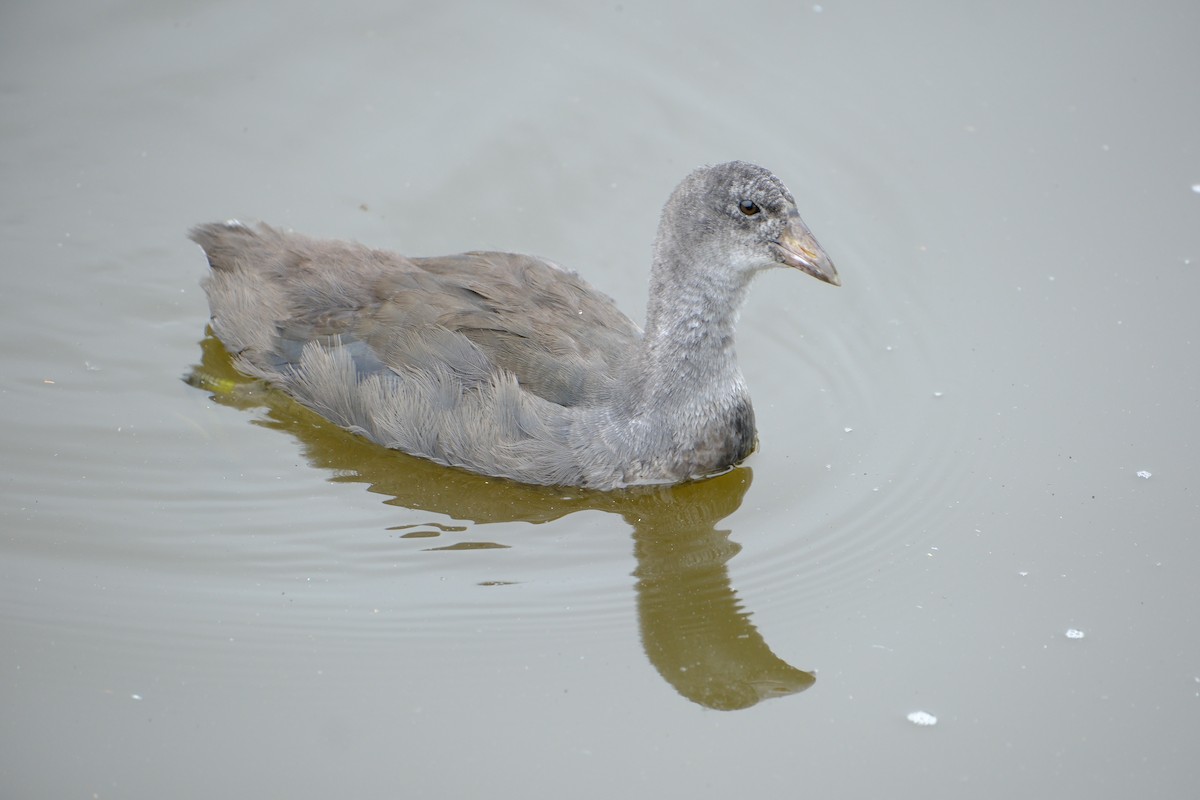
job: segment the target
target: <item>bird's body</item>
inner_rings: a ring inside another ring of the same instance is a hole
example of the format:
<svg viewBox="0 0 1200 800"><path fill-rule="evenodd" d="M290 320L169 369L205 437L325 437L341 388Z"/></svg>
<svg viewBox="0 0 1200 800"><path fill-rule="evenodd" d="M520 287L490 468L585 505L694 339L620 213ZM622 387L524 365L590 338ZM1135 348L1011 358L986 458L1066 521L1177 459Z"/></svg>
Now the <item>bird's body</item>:
<svg viewBox="0 0 1200 800"><path fill-rule="evenodd" d="M197 226L191 237L204 248L212 270L204 285L209 297L213 328L243 371L277 386L333 422L384 445L449 465L529 483L576 485L605 489L641 483L675 482L716 473L744 459L756 444L753 414L733 349L733 326L751 276L769 265L791 265L836 284L836 273L795 212L793 201L778 179L759 167L738 162L696 171L678 188L664 210L654 257L645 334L603 294L575 274L534 256L475 251L446 257L410 258L349 243L315 240L262 225L253 228L234 222Z"/></svg>

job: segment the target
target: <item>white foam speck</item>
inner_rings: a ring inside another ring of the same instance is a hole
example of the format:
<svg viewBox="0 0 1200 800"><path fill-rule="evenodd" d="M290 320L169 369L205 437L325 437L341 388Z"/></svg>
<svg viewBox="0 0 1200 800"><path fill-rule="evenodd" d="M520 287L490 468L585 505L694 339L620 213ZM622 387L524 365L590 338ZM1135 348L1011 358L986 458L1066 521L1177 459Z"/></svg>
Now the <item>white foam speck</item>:
<svg viewBox="0 0 1200 800"><path fill-rule="evenodd" d="M907 714L907 719L912 723L919 726L932 726L937 724L937 717L925 711L915 711Z"/></svg>
<svg viewBox="0 0 1200 800"><path fill-rule="evenodd" d="M1073 628L1066 629L1065 636L1070 639L1081 639L1085 638L1085 633L1081 630Z"/></svg>
<svg viewBox="0 0 1200 800"><path fill-rule="evenodd" d="M1148 479L1152 476L1151 472L1144 470L1139 470L1136 474L1139 478Z"/></svg>

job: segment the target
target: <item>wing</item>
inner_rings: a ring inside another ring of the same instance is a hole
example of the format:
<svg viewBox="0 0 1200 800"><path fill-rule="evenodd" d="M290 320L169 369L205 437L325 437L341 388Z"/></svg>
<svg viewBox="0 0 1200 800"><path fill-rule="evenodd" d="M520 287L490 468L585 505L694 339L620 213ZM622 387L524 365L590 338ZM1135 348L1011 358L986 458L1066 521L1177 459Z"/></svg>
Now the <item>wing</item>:
<svg viewBox="0 0 1200 800"><path fill-rule="evenodd" d="M386 298L375 315L385 332L367 341L386 340L388 328L406 327L405 321L415 314L435 312L437 326L465 337L487 356L492 363L516 376L523 389L563 406L585 404L604 394L619 372L630 364L642 331L605 296L576 275L539 258L508 253L474 252L453 256L413 260L417 267L436 282L436 290L428 294L407 289L408 275L389 276L380 286ZM428 303L428 310L414 307L419 303Z"/></svg>
<svg viewBox="0 0 1200 800"><path fill-rule="evenodd" d="M642 331L605 296L576 275L537 257L495 252L474 252L451 256L413 259L348 243L314 240L265 226L209 225L193 230L193 236L204 248L214 269L207 284L215 329L227 345L265 372L286 375L290 366L298 365L305 344L316 341L334 342L350 351L360 377L375 372L452 371L468 385L485 381L499 368L515 375L522 389L562 406L585 405L606 395L620 371L629 366Z"/></svg>

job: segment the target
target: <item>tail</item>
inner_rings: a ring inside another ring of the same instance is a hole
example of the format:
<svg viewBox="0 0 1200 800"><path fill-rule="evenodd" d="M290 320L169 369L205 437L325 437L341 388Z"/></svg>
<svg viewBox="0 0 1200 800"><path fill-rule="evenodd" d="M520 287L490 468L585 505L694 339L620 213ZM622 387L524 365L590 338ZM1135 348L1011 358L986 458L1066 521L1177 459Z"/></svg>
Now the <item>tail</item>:
<svg viewBox="0 0 1200 800"><path fill-rule="evenodd" d="M213 330L233 355L271 353L276 346L277 322L288 319L292 314L286 285L278 279L279 268L289 249L282 243L286 235L264 223L252 228L235 220L199 225L189 231L190 238L202 247L212 271L200 281L208 297Z"/></svg>
<svg viewBox="0 0 1200 800"><path fill-rule="evenodd" d="M234 219L220 223L209 223L196 226L189 231L189 238L201 246L205 253L211 268L216 271L235 271L239 266L254 262L256 253L264 254L277 249L282 233L261 222L255 229Z"/></svg>

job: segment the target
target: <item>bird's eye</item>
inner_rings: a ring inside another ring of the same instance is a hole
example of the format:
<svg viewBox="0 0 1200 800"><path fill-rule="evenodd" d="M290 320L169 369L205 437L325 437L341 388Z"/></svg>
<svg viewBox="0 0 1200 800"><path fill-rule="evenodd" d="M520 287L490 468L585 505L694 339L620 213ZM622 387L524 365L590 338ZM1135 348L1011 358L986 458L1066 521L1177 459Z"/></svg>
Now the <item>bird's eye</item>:
<svg viewBox="0 0 1200 800"><path fill-rule="evenodd" d="M745 199L739 203L739 210L746 216L753 216L759 213L761 209L753 200Z"/></svg>

